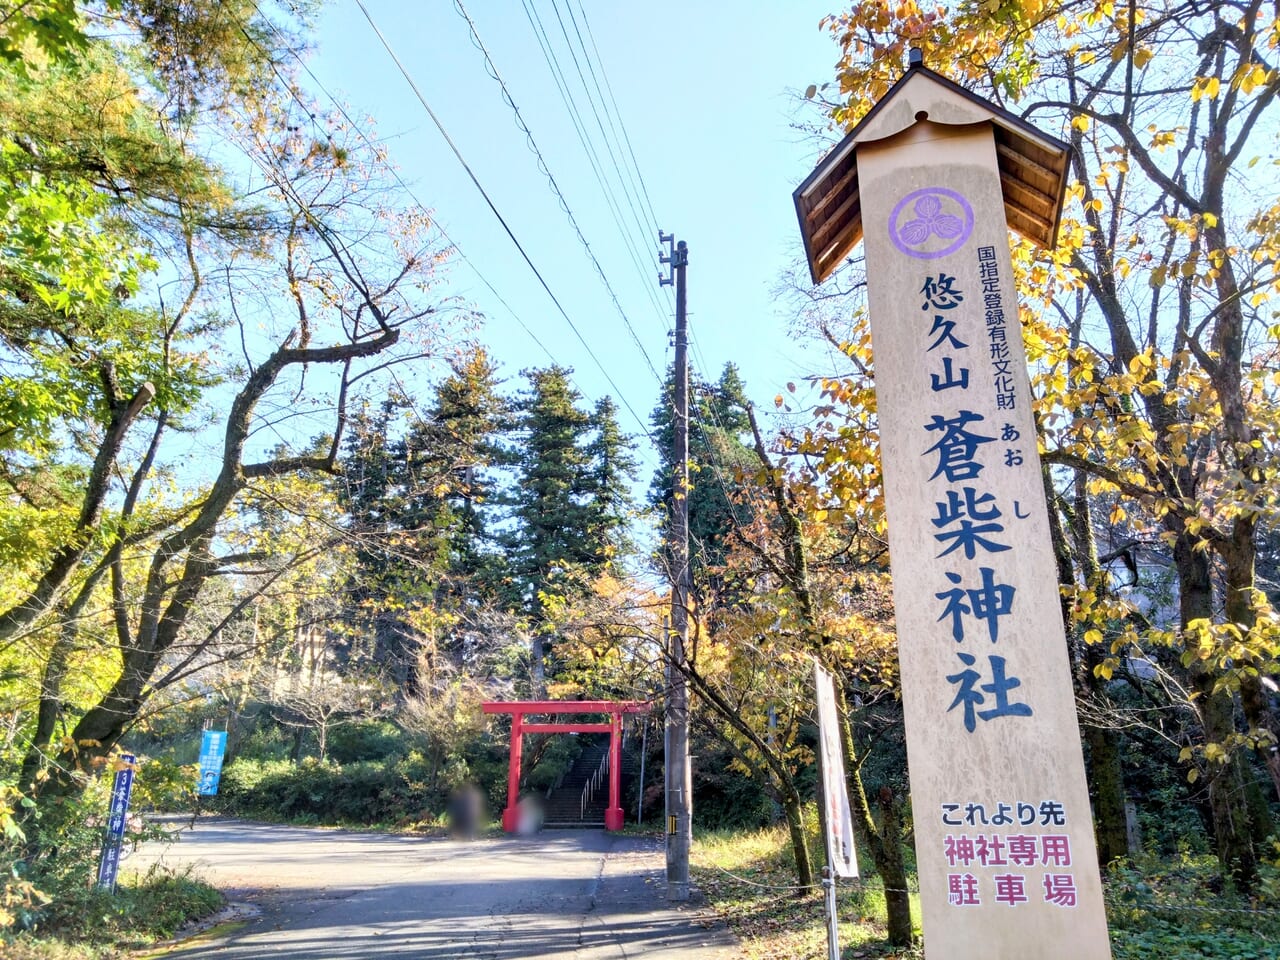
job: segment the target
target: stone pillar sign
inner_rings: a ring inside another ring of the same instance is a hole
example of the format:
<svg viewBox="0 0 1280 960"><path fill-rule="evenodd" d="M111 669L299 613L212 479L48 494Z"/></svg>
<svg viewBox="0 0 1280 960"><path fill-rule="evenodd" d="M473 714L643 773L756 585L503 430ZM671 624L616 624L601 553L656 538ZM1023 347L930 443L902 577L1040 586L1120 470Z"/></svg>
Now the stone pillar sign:
<svg viewBox="0 0 1280 960"><path fill-rule="evenodd" d="M1065 167L1066 147L917 64L795 195L815 279L822 280L860 237L864 240L883 472L926 954L932 960L1103 960L1110 957L1102 894L1010 257L1009 225L1042 242L1052 242Z"/></svg>

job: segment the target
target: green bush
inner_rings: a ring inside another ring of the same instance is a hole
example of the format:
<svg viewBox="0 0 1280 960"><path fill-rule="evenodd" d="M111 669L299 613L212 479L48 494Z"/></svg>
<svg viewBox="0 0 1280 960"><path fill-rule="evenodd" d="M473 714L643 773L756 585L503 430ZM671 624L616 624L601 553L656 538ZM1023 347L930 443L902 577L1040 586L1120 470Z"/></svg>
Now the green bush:
<svg viewBox="0 0 1280 960"><path fill-rule="evenodd" d="M0 953L8 960L73 960L99 955L99 948L140 945L171 938L185 924L209 916L223 905L223 897L217 890L187 874L153 869L146 876L122 883L114 893L90 887L65 892L52 900L42 912L38 922L21 932L0 933Z"/></svg>
<svg viewBox="0 0 1280 960"><path fill-rule="evenodd" d="M335 763L341 765L352 763L384 760L400 757L407 753L404 734L394 724L387 721L367 721L337 726L332 729L328 737L328 757Z"/></svg>
<svg viewBox="0 0 1280 960"><path fill-rule="evenodd" d="M1250 900L1222 887L1215 861L1209 857L1185 858L1173 864L1149 858L1136 865L1122 862L1109 868L1106 886L1107 911L1115 960L1147 960L1158 957L1162 960L1274 960L1280 938L1280 903ZM1263 888L1269 888L1276 869L1265 866Z"/></svg>
<svg viewBox="0 0 1280 960"><path fill-rule="evenodd" d="M95 886L55 899L47 908L38 929L77 942L116 943L143 943L171 937L186 922L210 915L222 905L223 897L217 890L186 873L178 874L154 869L135 883L122 882L113 893L99 889Z"/></svg>
<svg viewBox="0 0 1280 960"><path fill-rule="evenodd" d="M391 760L339 764L306 758L303 762L238 760L224 770L217 798L209 798L209 806L224 813L252 818L310 823L374 825L422 819L438 815L445 808L444 788L431 786L428 765L418 753Z"/></svg>
<svg viewBox="0 0 1280 960"><path fill-rule="evenodd" d="M706 741L699 744L699 755L702 759L694 783L693 807L695 826L701 829L742 829L749 830L763 827L775 821L773 800L756 781L743 774L734 761L731 753L714 741Z"/></svg>

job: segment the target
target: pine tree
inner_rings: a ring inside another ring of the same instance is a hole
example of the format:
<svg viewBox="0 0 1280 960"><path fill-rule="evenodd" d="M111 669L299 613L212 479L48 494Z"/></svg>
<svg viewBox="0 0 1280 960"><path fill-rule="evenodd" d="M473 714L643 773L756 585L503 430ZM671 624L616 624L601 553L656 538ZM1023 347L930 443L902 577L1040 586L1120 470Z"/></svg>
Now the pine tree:
<svg viewBox="0 0 1280 960"><path fill-rule="evenodd" d="M604 396L596 405L591 422L596 434L586 449L590 460L589 490L591 499L588 508L591 515L588 521L592 542L599 548L590 565L593 572L599 572L613 563L630 545L626 529L634 503L630 486L636 475L638 463L635 457L633 439L622 432L617 419L617 407L611 397Z"/></svg>
<svg viewBox="0 0 1280 960"><path fill-rule="evenodd" d="M451 618L458 608L490 595L500 557L488 548L486 508L492 483L486 471L502 458L495 436L505 423L507 404L497 393L496 369L484 350L478 348L454 362L451 374L435 386L433 404L420 415L410 397L385 400L378 413L356 415L348 439L343 497L353 532L359 539L357 572L351 588L355 603L348 627L353 636L348 655L372 659L412 691L416 686L415 670L424 623L434 625Z"/></svg>
<svg viewBox="0 0 1280 960"><path fill-rule="evenodd" d="M531 390L517 401L519 442L514 454L518 483L511 500L516 531L509 541L515 583L522 606L536 619L541 611L538 594L570 580L594 556L588 524L591 512L586 505L591 488L590 462L587 437L592 419L577 406L583 397L569 381L571 370L555 365L525 372Z"/></svg>
<svg viewBox="0 0 1280 960"><path fill-rule="evenodd" d="M690 383L689 465L691 488L689 498L690 563L696 585L706 570L724 563L726 538L736 524L745 522L750 509L732 499L738 487L737 474L755 469L753 457L748 445L749 423L746 411L745 386L735 366L728 362L715 385L691 374ZM650 501L669 517L673 497L674 369L664 381L662 400L651 416L662 461L650 487ZM669 569L670 559L663 549L662 559Z"/></svg>
<svg viewBox="0 0 1280 960"><path fill-rule="evenodd" d="M503 559L491 548L495 485L493 471L509 462L497 439L510 425L510 403L498 394L497 367L484 349L478 347L452 364L452 374L437 385L433 404L422 423L416 424L408 440L409 472L421 497L421 509L431 512L431 521L444 550L450 593L455 597L490 593Z"/></svg>
<svg viewBox="0 0 1280 960"><path fill-rule="evenodd" d="M626 446L609 403L598 409L595 417L580 409L581 395L570 382L571 370L557 366L525 372L531 388L516 404L518 435L512 454L517 470L515 489L509 498L514 525L506 540L511 566L509 605L523 613L531 627L531 677L535 695L542 695L546 671L545 662L553 628L549 598L573 596L584 589L588 580L603 569L621 533L623 478L629 469Z"/></svg>

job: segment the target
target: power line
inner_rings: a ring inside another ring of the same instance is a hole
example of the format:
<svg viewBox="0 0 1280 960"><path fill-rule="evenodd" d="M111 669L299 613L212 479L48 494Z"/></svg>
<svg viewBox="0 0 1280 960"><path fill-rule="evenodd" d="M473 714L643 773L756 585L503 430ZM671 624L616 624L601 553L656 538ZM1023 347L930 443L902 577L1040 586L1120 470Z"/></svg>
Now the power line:
<svg viewBox="0 0 1280 960"><path fill-rule="evenodd" d="M318 89L327 97L347 123L356 133L419 209L429 214L430 210L403 179L396 168L382 156L379 147L350 114L343 103L327 89L298 53L289 45L287 49ZM557 358L525 322L443 227L434 215L431 220L433 226L461 259L507 311L519 326L547 356L552 363L558 363ZM279 74L273 64L273 71L303 109L307 109L290 85ZM330 145L334 145L332 135L313 119L313 126L325 136ZM269 19L264 18L274 32L283 39L288 40Z"/></svg>
<svg viewBox="0 0 1280 960"><path fill-rule="evenodd" d="M582 231L568 203L511 94L507 85L500 75L492 58L480 37L476 26L460 0L455 0L455 7L467 23L474 43L485 59L487 72L499 85L504 100L512 110L518 127L526 136L527 142L538 160L539 169L543 172L577 236L605 287L627 330L639 350L656 381L661 384L661 378L622 306L605 272ZM357 0L363 9L363 0Z"/></svg>
<svg viewBox="0 0 1280 960"><path fill-rule="evenodd" d="M355 120L342 102L326 88L286 36L268 17L262 16L263 21L283 43L285 48L307 75L315 86L333 105L349 126L369 148L374 159L389 173L418 209L429 214L429 209L404 180L380 147ZM449 245L553 364L559 365L559 359L534 332L454 240L433 215L430 222ZM332 134L317 121L309 105L303 101L294 85L281 74L275 62L245 28L243 23L239 23L242 33L271 63L272 71L297 105L310 117L313 128L327 140L331 147L337 148ZM419 419L424 419L413 398L392 369L391 375L412 406ZM635 417L635 412L621 395L619 399Z"/></svg>
<svg viewBox="0 0 1280 960"><path fill-rule="evenodd" d="M615 392L621 402L640 426L643 433L652 439L652 435L645 422L634 409L569 315L475 174L439 118L369 12L363 0L355 0L385 50L421 104L482 197L560 314Z"/></svg>
<svg viewBox="0 0 1280 960"><path fill-rule="evenodd" d="M591 140L554 48L535 6L530 0L522 0L522 6L575 130L608 206L612 219L617 227L650 301L661 319L665 312L660 298L654 290L644 264L644 259L637 249L632 233L624 226L622 212L613 189L604 173L604 165ZM613 168L617 172L616 160Z"/></svg>
<svg viewBox="0 0 1280 960"><path fill-rule="evenodd" d="M639 167L625 123L613 92L611 84L588 20L585 9L579 0L579 7L597 62L600 66L606 89L613 107L613 112L617 117L633 168L639 183L640 191L649 215L649 227L656 232L661 232L658 223L642 172Z"/></svg>
<svg viewBox="0 0 1280 960"><path fill-rule="evenodd" d="M641 221L630 188L621 175L619 162L597 107L563 18L557 0L552 0L552 6L563 37L602 139L609 156L610 161L621 185L633 218L640 230L640 236L649 236L649 232ZM583 53L583 59L592 78L597 93L601 101L601 109L604 109L603 95L577 25L574 19L574 32ZM646 289L652 291L652 284L646 283ZM568 8L571 20L573 20L572 8ZM641 267L641 275L647 279ZM659 308L660 323L662 310ZM610 127L614 126L610 118Z"/></svg>

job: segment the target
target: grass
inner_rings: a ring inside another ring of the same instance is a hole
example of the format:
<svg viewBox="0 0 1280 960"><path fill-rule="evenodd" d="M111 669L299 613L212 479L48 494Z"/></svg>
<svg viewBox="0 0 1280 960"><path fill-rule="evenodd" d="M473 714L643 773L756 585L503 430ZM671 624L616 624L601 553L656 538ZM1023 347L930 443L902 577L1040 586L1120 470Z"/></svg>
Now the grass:
<svg viewBox="0 0 1280 960"><path fill-rule="evenodd" d="M1186 858L1175 864L1149 859L1115 866L1105 876L1105 895L1114 960L1277 960L1280 956L1280 865L1266 865L1258 893L1251 899L1235 894L1220 882L1213 857ZM698 833L691 856L692 875L710 905L742 941L744 954L750 960L827 960L822 894L796 891L789 839L784 828L768 828L756 831ZM875 877L857 883L843 882L837 887L841 958L922 958L919 947L907 951L891 949L885 942L883 889ZM919 936L918 896L912 894L912 912ZM819 850L815 837L810 850Z"/></svg>
<svg viewBox="0 0 1280 960"><path fill-rule="evenodd" d="M743 944L744 956L753 960L826 960L827 950L822 889L809 892L795 890L795 877L787 831L780 827L748 832L698 833L691 856L691 872L698 887L706 895L709 905L723 918ZM837 885L837 912L843 958L921 958L920 951L893 949L885 943L883 887L875 877L856 882L843 881ZM913 919L919 921L918 897L911 894Z"/></svg>
<svg viewBox="0 0 1280 960"><path fill-rule="evenodd" d="M129 956L134 950L172 937L185 924L211 915L224 904L223 896L215 888L188 874L155 869L142 876L125 879L113 894L94 889L49 904L41 921L30 931L13 934L0 933L0 955L7 960L112 960Z"/></svg>

